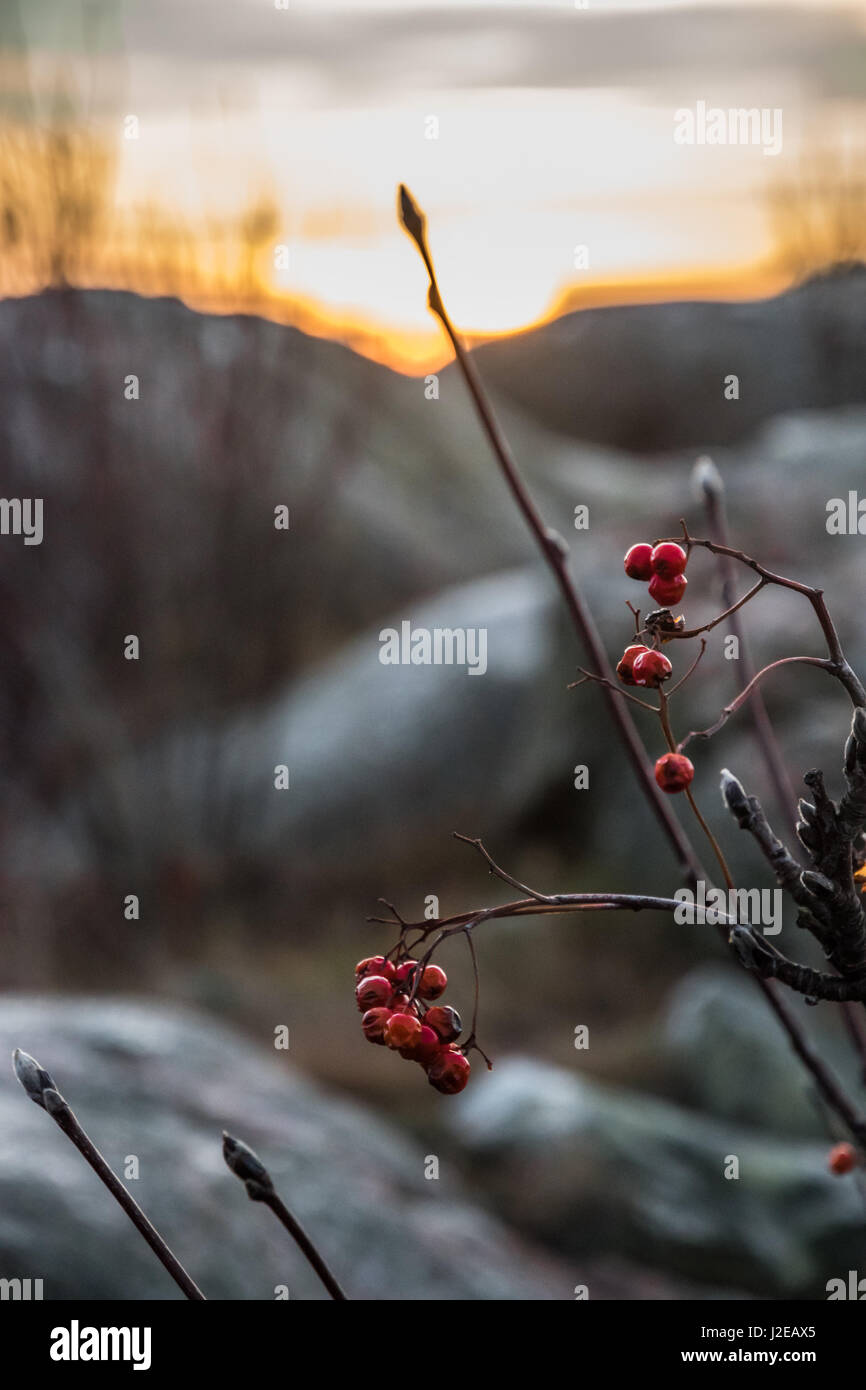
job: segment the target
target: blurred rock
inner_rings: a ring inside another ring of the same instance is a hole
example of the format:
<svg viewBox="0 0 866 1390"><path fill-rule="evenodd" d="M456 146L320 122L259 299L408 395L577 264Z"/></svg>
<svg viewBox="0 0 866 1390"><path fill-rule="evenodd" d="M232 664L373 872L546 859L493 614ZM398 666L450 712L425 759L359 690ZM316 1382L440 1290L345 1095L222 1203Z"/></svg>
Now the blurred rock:
<svg viewBox="0 0 866 1390"><path fill-rule="evenodd" d="M763 1297L825 1298L825 1282L862 1263L863 1202L855 1183L831 1177L826 1170L827 1145L775 1139L732 1122L724 1123L646 1096L593 1083L569 1072L519 1057L500 1062L483 1086L467 1089L453 1115L453 1131L484 1175L493 1207L516 1225L565 1253L576 1267L600 1254L621 1255L709 1285L744 1287ZM723 1176L732 1155L739 1160L739 1179Z"/></svg>
<svg viewBox="0 0 866 1390"><path fill-rule="evenodd" d="M573 1296L572 1272L508 1233L500 1223L469 1203L440 1145L441 1179L426 1181L422 1150L363 1108L327 1094L240 1037L200 1015L127 999L4 996L0 1011L0 1051L8 1058L14 1045L32 1053L47 1068L104 1157L121 1176L130 1155L138 1157L140 1177L126 1184L209 1299L273 1299L276 1285L287 1284L292 1300L326 1297L317 1279L268 1211L250 1202L222 1160L220 1137L224 1127L257 1149L286 1201L331 1264L350 1297L369 1299L567 1299ZM43 1278L45 1299L166 1299L180 1296L171 1280L85 1162L42 1110L28 1100L7 1063L0 1071L0 1277Z"/></svg>
<svg viewBox="0 0 866 1390"><path fill-rule="evenodd" d="M548 428L622 448L644 452L729 443L746 437L770 417L794 410L863 404L866 378L866 267L860 266L817 278L774 298L741 303L685 302L592 308L565 315L539 329L487 344L478 351L479 368L505 397L518 403ZM734 405L724 397L725 378L733 371L740 377L740 398Z"/></svg>
<svg viewBox="0 0 866 1390"><path fill-rule="evenodd" d="M24 926L11 953L13 980L42 983L71 936L103 942L131 885L164 921L179 901L191 935L230 900L252 931L264 930L266 892L282 900L290 877L298 915L345 914L347 897L369 901L372 865L388 864L373 893L440 880L455 862L450 830L506 838L527 833L562 857L570 882L663 891L671 886L672 856L639 797L598 690L564 691L584 656L495 464L460 380L443 371L439 400L425 400L423 381L399 376L339 346L260 319L198 315L176 301L70 290L0 304L0 443L9 462L6 493L45 497L45 541L0 570L0 636L6 657L0 691L0 747L8 796L0 810L0 897L42 930L45 970L36 976ZM857 609L863 538L826 535L826 499L861 485L866 409L832 402L857 397L849 370L859 351L852 313L862 282L854 276L848 296L830 284L762 306L651 306L589 315L585 331L621 345L629 323L654 364L645 410L666 451L655 456L614 448L623 396L633 400L635 361L594 388L592 412L558 425L515 392L499 391L499 416L545 517L570 543L572 569L614 661L633 630L625 599L645 604L645 593L622 576L619 557L635 539L676 531L684 511L697 533L705 526L689 484L695 453L713 442L677 365L689 346L669 331L674 319L713 350L693 367L730 413L753 411L715 453L726 480L732 538L776 569L823 585L854 664L866 667L866 634ZM844 697L823 672L789 667L763 686L796 785L804 767L837 768L847 721ZM451 667L383 668L377 662L379 631L401 622L489 627L490 671L480 680ZM822 647L814 616L801 596L769 590L742 614L756 661ZM745 353L750 322L781 315L786 331L772 372L743 373L743 399L726 403L719 392L710 323L718 308ZM493 347L518 354L555 394L597 374L579 339L584 330L570 319ZM744 709L708 744L695 746L696 794L719 826L718 768L729 764L763 798L768 786ZM677 734L712 723L737 686L720 624L674 715ZM788 398L775 389L807 370L837 314L842 345L810 409L773 416ZM703 553L691 561L687 617L697 625L719 613L719 572ZM748 838L726 826L726 850L739 877L764 873ZM695 444L670 453L669 414L698 420ZM592 815L572 789L573 767L591 767ZM141 636L141 661L122 660L125 633ZM289 765L292 791L274 791L276 764ZM274 531L273 507L290 506L290 531ZM588 443L596 416L607 418L606 445ZM126 371L139 375L140 399L124 397ZM574 530L575 506L589 507L589 530ZM651 756L658 730L638 711ZM486 347L479 364L502 387Z"/></svg>
<svg viewBox="0 0 866 1390"><path fill-rule="evenodd" d="M793 1053L785 1035L746 973L706 964L689 971L672 992L664 1023L664 1040L669 1065L679 1093L690 1104L712 1116L763 1129L774 1134L821 1138L827 1133L810 1079ZM862 1089L852 1052L834 1008L807 1009L800 996L788 995L793 1009L801 1014L803 1024L818 1043L819 1050L855 1096Z"/></svg>
<svg viewBox="0 0 866 1390"><path fill-rule="evenodd" d="M489 831L496 831L558 777L568 780L571 763L566 733L575 702L565 685L573 672L563 663L557 626L558 610L543 575L519 570L445 591L427 604L409 607L382 624L397 629L411 614L412 629L482 629L486 635L486 670L473 675L465 665L384 665L380 660L380 628L366 631L320 669L298 681L284 698L248 711L220 728L183 730L158 743L151 743L110 769L111 797L103 796L104 838L112 836L134 856L129 872L143 872L142 849L150 860L182 851L274 862L287 855L304 875L327 873L336 856L345 875L379 857L400 858L435 842L437 857L455 828L476 825L480 807ZM93 827L93 795L78 802L78 854L85 860ZM274 769L281 765L289 768L290 788L275 790Z"/></svg>

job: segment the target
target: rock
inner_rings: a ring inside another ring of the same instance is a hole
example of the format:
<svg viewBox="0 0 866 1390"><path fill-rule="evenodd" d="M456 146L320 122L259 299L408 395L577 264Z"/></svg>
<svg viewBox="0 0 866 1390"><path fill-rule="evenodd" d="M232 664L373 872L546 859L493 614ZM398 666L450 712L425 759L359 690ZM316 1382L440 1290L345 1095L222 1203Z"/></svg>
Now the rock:
<svg viewBox="0 0 866 1390"><path fill-rule="evenodd" d="M831 1177L826 1170L826 1145L779 1139L685 1110L667 1102L592 1082L569 1072L517 1057L499 1063L484 1085L466 1091L452 1117L453 1132L485 1174L493 1206L521 1228L564 1252L577 1268L600 1255L624 1256L708 1285L731 1286L769 1297L824 1297L826 1281L862 1263L862 1201L855 1184ZM739 1162L739 1179L725 1179L725 1168L733 1155Z"/></svg>
<svg viewBox="0 0 866 1390"><path fill-rule="evenodd" d="M482 628L486 635L486 671L476 676L460 665L382 665L380 627L364 632L331 661L298 682L284 698L256 708L216 729L181 731L112 769L113 799L102 804L131 852L157 858L182 850L268 860L287 852L309 872L340 859L344 872L376 855L394 854L398 829L411 821L413 849L426 840L445 844L453 829L474 824L478 806L485 805L485 822L493 831L558 775L567 778L569 763L562 736L574 698L565 689L570 673L559 658L556 605L541 575L521 570L443 592L425 605L408 607L382 624L398 631L404 618L416 629ZM274 768L289 767L289 790L274 790Z"/></svg>
<svg viewBox="0 0 866 1390"><path fill-rule="evenodd" d="M777 1135L822 1138L827 1134L807 1073L794 1055L786 1037L745 972L708 964L689 971L672 992L664 1022L664 1044L673 1083L686 1102L714 1117L760 1128ZM838 1025L832 1026L829 1006L807 1010L799 996L787 996L816 1040L819 1051L856 1096L858 1083L850 1046Z"/></svg>
<svg viewBox="0 0 866 1390"><path fill-rule="evenodd" d="M564 846L569 876L593 874L593 887L671 888L672 858L640 797L597 689L564 690L584 656L486 444L462 383L445 372L439 401L425 401L422 381L398 376L344 348L259 319L198 315L178 302L107 292L67 292L0 303L0 442L9 460L8 495L45 496L46 542L8 567L5 640L15 660L0 690L1 745L8 793L0 826L0 873L26 921L41 916L48 945L62 951L71 884L90 922L107 919L129 882L152 904L174 901L164 884L201 883L200 912L218 914L230 892L247 918L254 893L283 895L288 873L315 916L329 895L336 861L346 894L369 897L372 864L388 862L374 893L451 873L451 829L500 838L534 823L541 843ZM720 450L735 541L781 570L823 584L854 664L866 665L866 645L855 603L861 538L825 534L826 493L860 486L866 413L855 406L771 417L771 382L751 435ZM634 538L674 530L683 511L702 529L689 487L693 451L653 459L552 432L517 392L502 401L499 415L546 520L569 541L573 571L614 661L632 632L625 598L644 603L644 591L624 581L619 558ZM763 685L795 779L806 766L837 767L847 716L825 673L789 667ZM450 668L386 669L377 665L378 632L400 621L489 626L491 670L478 681ZM806 600L770 590L742 613L756 660L822 647ZM718 823L718 768L728 764L763 798L768 788L744 709L711 743L696 746L696 796ZM677 734L712 723L736 686L721 624L675 715ZM533 360L535 377L569 389L581 331L571 318L500 346ZM657 342L681 352L662 305L640 317L662 381L652 387L654 421L692 397ZM706 554L691 563L688 616L696 625L718 614L719 577ZM810 361L815 339L810 315L787 309L785 353ZM592 396L615 439L620 397L635 372L630 368ZM731 828L725 842L738 872L761 873L753 845ZM840 316L840 343L849 342L850 302L837 288L822 289L823 314ZM135 363L143 396L128 402L115 375L117 361ZM591 767L592 814L571 786L576 765ZM123 633L141 635L142 660L118 666ZM273 531L274 500L292 502L289 533ZM717 306L677 308L694 330ZM273 768L290 765L292 792L274 791ZM844 351L836 361L841 397L851 392ZM620 310L609 310L611 329L585 329L622 339ZM589 531L574 530L575 506L589 507ZM651 754L658 731L637 712Z"/></svg>
<svg viewBox="0 0 866 1390"><path fill-rule="evenodd" d="M866 267L858 266L845 273L820 277L771 299L737 303L681 302L592 308L564 315L538 329L486 344L476 352L479 369L501 394L548 428L586 440L642 452L723 445L747 438L772 416L809 408L816 410L864 403ZM732 405L722 387L734 364L741 383L741 397ZM449 386L453 367L443 375L443 390ZM745 388L746 382L761 384L753 393Z"/></svg>
<svg viewBox="0 0 866 1390"><path fill-rule="evenodd" d="M0 1052L8 1058L15 1045L31 1053L48 1069L97 1147L121 1176L132 1154L138 1158L140 1177L126 1184L209 1299L273 1299L276 1285L288 1285L291 1299L324 1298L322 1286L269 1212L250 1201L222 1160L220 1141L223 1127L250 1143L268 1167L284 1199L321 1249L351 1297L370 1299L552 1299L573 1297L571 1272L537 1252L468 1202L440 1145L440 1181L424 1180L424 1155L416 1145L365 1109L328 1094L230 1030L192 1012L121 998L67 998L5 995L0 1002ZM167 1299L180 1296L174 1284L88 1166L42 1110L29 1101L6 1062L0 1070L0 1278L42 1278L46 1299Z"/></svg>

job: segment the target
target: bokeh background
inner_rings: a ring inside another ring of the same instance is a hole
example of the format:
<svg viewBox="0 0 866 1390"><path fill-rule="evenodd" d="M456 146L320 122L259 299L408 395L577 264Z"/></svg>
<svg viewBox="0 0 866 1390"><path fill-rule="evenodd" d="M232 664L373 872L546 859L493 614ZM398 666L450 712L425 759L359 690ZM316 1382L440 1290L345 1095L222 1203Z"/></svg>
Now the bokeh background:
<svg viewBox="0 0 866 1390"><path fill-rule="evenodd" d="M479 837L517 878L544 890L673 891L677 870L615 742L597 690L566 691L582 656L496 470L426 299L424 270L395 220L394 187L405 179L425 206L441 282L546 519L570 541L572 568L615 660L632 628L620 556L633 541L707 525L692 469L709 452L723 475L732 537L775 569L824 586L852 660L863 668L863 536L827 534L827 501L861 487L866 430L863 112L866 89L866 4L340 4L175 0L141 6L104 3L7 4L0 16L3 127L0 133L0 436L5 497L44 497L44 543L0 537L2 1038L40 1057L115 1166L140 1158L134 1190L211 1297L318 1296L314 1281L234 1188L218 1157L219 1128L235 1128L258 1149L354 1294L378 1298L600 1298L816 1297L862 1259L864 1206L858 1180L825 1173L832 1127L748 979L731 964L713 932L652 915L490 923L478 929L482 1043L496 1064L455 1100L434 1094L418 1070L360 1038L351 966L392 939L368 920L382 894L416 920L433 894L443 915L508 897L452 831ZM0 1275L44 1277L47 1297L165 1297L173 1292L63 1141L6 1077L0 1080ZM833 684L805 667L765 688L793 780L821 765L835 788L849 713ZM730 765L785 826L744 714L698 751L696 789L743 884L769 886L762 864L720 810L717 773ZM381 666L378 632L401 623L488 629L489 671ZM696 104L781 109L783 149L675 145L674 112ZM743 615L755 659L821 650L809 605L772 590ZM681 703L682 731L709 723L737 689L720 628ZM849 1035L836 1010L797 1008L853 1091L863 1089ZM720 574L700 555L690 568L689 622L720 609ZM472 970L459 940L443 956L455 1005L470 1013ZM590 766L590 790L574 790L575 765ZM290 507L290 530L274 529L274 507ZM290 790L274 789L276 765L290 767ZM740 1180L722 1177L727 1155L740 1158ZM127 635L139 636L140 659L123 659ZM806 955L789 922L783 944Z"/></svg>

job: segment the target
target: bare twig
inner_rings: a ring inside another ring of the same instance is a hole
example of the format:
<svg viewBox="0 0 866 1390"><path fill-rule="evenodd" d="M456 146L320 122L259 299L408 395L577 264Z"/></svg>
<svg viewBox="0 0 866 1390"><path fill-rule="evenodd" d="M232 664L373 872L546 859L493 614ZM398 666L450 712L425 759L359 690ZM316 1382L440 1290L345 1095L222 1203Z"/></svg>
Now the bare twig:
<svg viewBox="0 0 866 1390"><path fill-rule="evenodd" d="M738 600L732 600L726 591L724 598L725 603L729 605L724 611L715 618L700 626L690 629L682 628L676 633L677 639L690 639L713 630L728 618L734 619L732 626L740 627L739 620L733 618L745 605L767 586L768 581L761 579L750 589Z"/></svg>
<svg viewBox="0 0 866 1390"><path fill-rule="evenodd" d="M480 838L469 837L455 831L453 833L453 838L476 849L487 864L491 872L505 883L539 902L550 902L550 896L532 889L509 874L497 864L487 850Z"/></svg>
<svg viewBox="0 0 866 1390"><path fill-rule="evenodd" d="M59 1092L50 1074L33 1058L19 1049L14 1049L13 1063L17 1078L32 1101L45 1110L74 1145L93 1169L188 1299L204 1302L205 1297L150 1221L117 1177L85 1132L67 1102Z"/></svg>
<svg viewBox="0 0 866 1390"><path fill-rule="evenodd" d="M639 782L656 817L676 854L683 877L693 882L702 877L703 872L694 850L657 785L635 725L612 687L613 672L593 617L568 571L567 548L562 538L546 525L522 478L507 441L484 390L473 359L467 352L444 307L427 240L426 219L406 186L399 186L399 212L401 223L416 245L429 277L428 305L440 320L453 348L457 361L481 422L511 493L557 583L576 631L597 672L611 682L611 687L603 687L609 711Z"/></svg>
<svg viewBox="0 0 866 1390"><path fill-rule="evenodd" d="M795 818L793 813L796 797L761 691L755 690L752 701L751 714L756 736L786 829L793 829ZM723 602L732 605L722 617L730 617L731 630L738 643L739 660L735 664L738 683L742 691L749 686L757 670L752 658L738 610L768 582L762 577L739 604L732 602L734 587L734 561L727 555L718 556L722 583ZM694 471L694 481L703 498L710 527L715 539L724 545L729 545L724 483L720 473L711 460L705 458L698 461Z"/></svg>
<svg viewBox="0 0 866 1390"><path fill-rule="evenodd" d="M704 538L697 538L690 535L685 519L681 519L682 537L669 538L686 545L687 549L701 547L718 556L726 556L752 569L767 584L773 584L801 594L807 598L813 608L825 638L830 659L828 668L846 689L853 704L859 707L866 706L866 690L846 658L837 632L826 604L822 590L780 575L764 566L744 552L727 545Z"/></svg>
<svg viewBox="0 0 866 1390"><path fill-rule="evenodd" d="M346 1300L346 1295L325 1261L303 1229L279 1197L267 1170L253 1150L244 1143L223 1131L223 1156L228 1167L244 1184L247 1194L252 1201L262 1202L269 1207L292 1237L334 1300Z"/></svg>
<svg viewBox="0 0 866 1390"><path fill-rule="evenodd" d="M706 650L707 642L702 638L699 652L686 672L675 685L667 691L667 695L668 699L681 689L690 678L698 666Z"/></svg>
<svg viewBox="0 0 866 1390"><path fill-rule="evenodd" d="M725 707L717 720L705 729L690 731L677 746L677 751L681 752L695 739L705 740L715 735L751 696L762 679L771 672L787 665L800 664L815 666L833 673L832 663L826 658L803 656L794 656L777 659L756 673L734 701Z"/></svg>
<svg viewBox="0 0 866 1390"><path fill-rule="evenodd" d="M588 671L581 667L577 667L581 674L581 678L568 684L567 689L572 690L588 683L594 683L611 692L615 695L626 700L652 713L659 712L656 707L624 690L608 678Z"/></svg>

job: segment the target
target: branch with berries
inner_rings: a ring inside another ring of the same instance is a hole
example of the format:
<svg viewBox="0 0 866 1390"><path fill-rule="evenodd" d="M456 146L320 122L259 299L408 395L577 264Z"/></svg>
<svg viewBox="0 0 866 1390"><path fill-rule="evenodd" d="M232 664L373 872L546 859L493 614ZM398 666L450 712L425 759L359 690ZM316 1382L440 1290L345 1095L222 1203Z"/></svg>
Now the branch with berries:
<svg viewBox="0 0 866 1390"><path fill-rule="evenodd" d="M569 573L567 545L543 520L517 466L477 372L445 308L428 244L426 219L406 187L399 187L400 222L418 249L429 277L428 304L443 326L502 475L560 591L587 658L573 686L598 685L639 784L676 857L681 877L689 887L707 878L693 844L670 809L670 798L682 794L731 894L736 890L723 848L692 794L695 766L684 750L692 742L706 742L745 706L751 708L760 748L786 817L791 815L790 782L759 691L765 679L778 670L804 664L821 668L841 683L855 709L844 757L845 794L834 804L818 771L804 776L813 800L800 802L796 833L810 863L802 865L774 833L760 805L726 769L722 774L723 801L740 827L749 830L797 912L797 926L808 930L823 950L829 968L819 971L789 958L756 933L753 925L721 912L715 918L731 952L753 977L814 1083L819 1098L856 1142L833 1151L832 1172L847 1171L849 1148L855 1162L866 1160L866 1118L813 1046L788 999L794 995L831 1002L846 1010L866 1004L866 925L857 876L866 877L862 839L866 823L866 689L848 661L821 590L778 574L727 543L720 480L712 465L698 479L718 539L694 537L682 520L682 535L632 545L624 559L628 577L647 584L653 608L644 619L630 603L635 633L613 671L592 616ZM410 1049L427 1022L419 987L441 942L461 932L471 944L475 926L497 917L585 911L672 910L677 900L625 894L546 894L531 890L496 865L479 840L473 840L494 875L524 894L519 900L420 923L406 923L393 907L387 922L398 929L397 945L386 956L376 958L378 998L373 1007L387 1011L368 1025L382 1034L370 1040ZM727 620L740 633L741 612L773 584L801 594L809 601L826 642L827 656L784 656L747 675L738 694L713 725L675 738L670 704L697 672L706 650L706 635ZM708 552L722 568L726 604L712 620L692 629L674 609L686 597L688 562L696 549ZM657 719L665 751L650 765L632 710L638 708ZM679 680L671 684L675 667L663 648L680 641L699 641L699 650ZM732 575L739 564L755 576L746 591L736 597ZM860 1025L847 1013L850 1034L862 1062L866 1052ZM478 985L476 968L476 1008L463 1055L475 1045ZM468 1065L454 1090L467 1084ZM634 694L637 689L655 695L655 701ZM362 962L362 988L371 962ZM409 963L410 977L395 977Z"/></svg>

